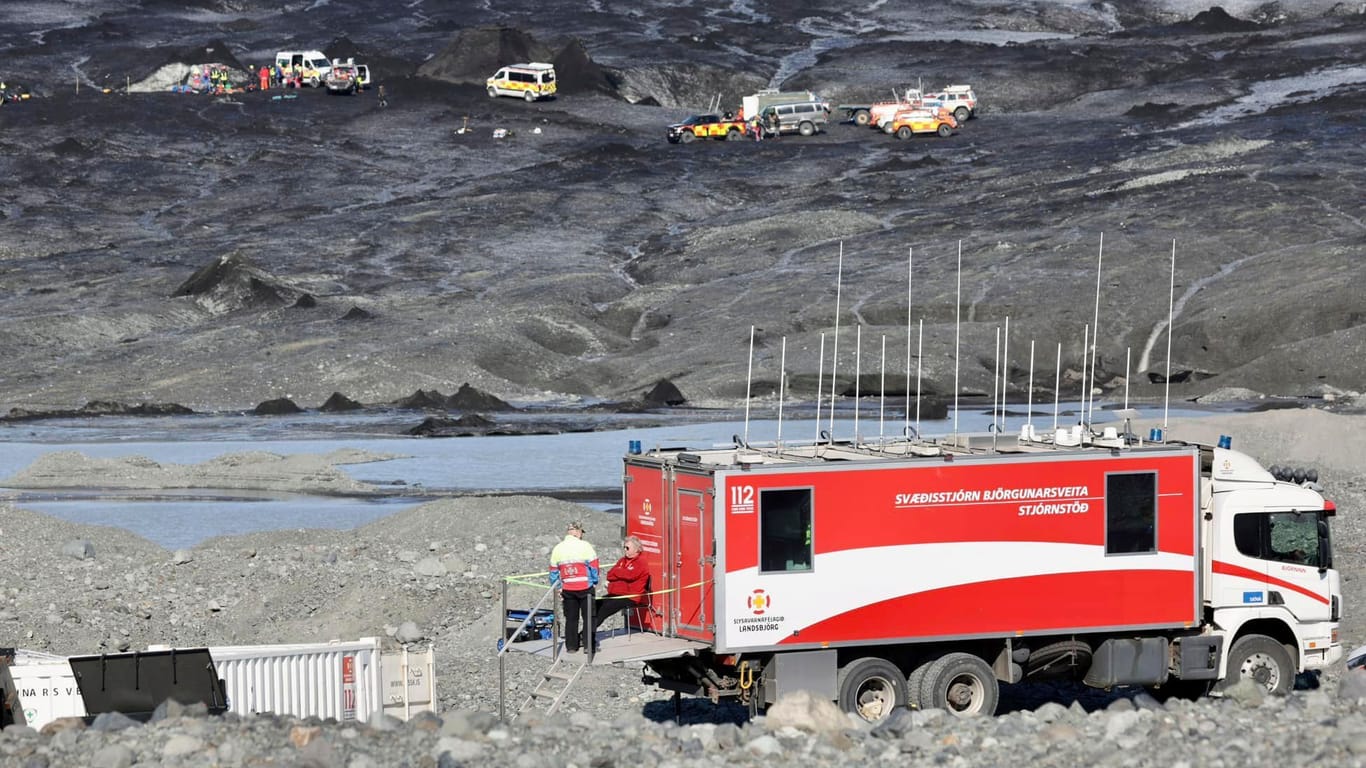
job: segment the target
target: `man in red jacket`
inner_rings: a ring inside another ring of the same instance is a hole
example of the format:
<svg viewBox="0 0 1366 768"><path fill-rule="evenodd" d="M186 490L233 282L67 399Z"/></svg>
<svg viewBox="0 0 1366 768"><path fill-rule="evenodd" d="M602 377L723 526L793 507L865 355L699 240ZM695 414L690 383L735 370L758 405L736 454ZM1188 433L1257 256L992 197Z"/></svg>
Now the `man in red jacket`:
<svg viewBox="0 0 1366 768"><path fill-rule="evenodd" d="M646 594L648 587L649 573L644 559L640 557L642 550L641 540L634 536L628 536L623 541L624 556L607 572L608 588L606 597L597 599L594 606L594 616L595 630L609 617L621 611L646 604Z"/></svg>

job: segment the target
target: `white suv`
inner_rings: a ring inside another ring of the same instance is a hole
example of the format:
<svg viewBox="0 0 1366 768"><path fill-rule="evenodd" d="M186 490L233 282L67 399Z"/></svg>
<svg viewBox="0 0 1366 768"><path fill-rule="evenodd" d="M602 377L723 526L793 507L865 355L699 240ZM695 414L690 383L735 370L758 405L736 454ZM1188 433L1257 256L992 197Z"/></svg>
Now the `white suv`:
<svg viewBox="0 0 1366 768"><path fill-rule="evenodd" d="M923 106L931 108L942 107L952 113L956 121L961 125L975 115L978 104L975 94L970 85L951 85L939 92L925 94L922 98Z"/></svg>

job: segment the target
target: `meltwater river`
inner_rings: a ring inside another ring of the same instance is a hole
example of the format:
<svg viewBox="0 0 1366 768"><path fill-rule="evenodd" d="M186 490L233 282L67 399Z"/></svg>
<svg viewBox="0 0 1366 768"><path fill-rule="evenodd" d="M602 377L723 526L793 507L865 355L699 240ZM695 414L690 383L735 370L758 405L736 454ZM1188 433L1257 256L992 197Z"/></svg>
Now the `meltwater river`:
<svg viewBox="0 0 1366 768"><path fill-rule="evenodd" d="M573 494L604 514L618 514L621 460L632 440L648 447L709 447L746 437L751 444L775 441L809 441L831 427L828 409L818 425L813 406L787 409L782 424L771 418L745 420L743 412L691 413L678 417L663 415L575 414L572 424L597 430L538 435L415 439L398 434L421 419L410 412L347 414L306 413L294 416L266 417L242 414L163 417L107 417L10 423L0 426L0 493L15 499L18 506L75 522L124 528L170 549L189 547L210 537L270 530L322 528L350 529L422 502L424 495L494 493ZM196 464L230 453L265 451L277 454L324 454L343 447L396 455L404 458L341 467L354 479L404 490L404 495L379 498L345 498L204 489L148 492L6 490L3 482L44 454L68 450L99 458L143 456L159 463ZM852 409L837 409L833 427L835 439L872 439L901 437L905 421L900 412L879 419L879 408L864 406L856 419ZM992 423L990 411L963 409L956 422L959 432L983 432ZM954 432L953 418L920 422L920 434L933 437ZM1036 405L1033 421L1040 433L1053 427L1052 404L1046 410ZM1024 422L1023 408L1013 408L1005 420L1004 435L1014 434ZM1059 407L1059 425L1075 423L1076 403ZM1171 409L1170 418L1200 416L1208 411ZM1143 418L1162 418L1161 406L1142 411ZM1110 417L1096 410L1097 425ZM500 421L514 422L519 416L500 416Z"/></svg>

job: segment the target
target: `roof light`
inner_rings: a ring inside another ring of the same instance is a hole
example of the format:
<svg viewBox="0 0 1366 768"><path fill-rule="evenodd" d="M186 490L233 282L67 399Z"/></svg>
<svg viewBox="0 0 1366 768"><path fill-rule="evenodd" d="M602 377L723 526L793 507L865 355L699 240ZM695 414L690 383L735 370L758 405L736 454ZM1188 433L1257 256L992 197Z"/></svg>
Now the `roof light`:
<svg viewBox="0 0 1366 768"><path fill-rule="evenodd" d="M1224 449L1231 449L1231 436L1227 435L1220 435L1218 441L1218 447Z"/></svg>

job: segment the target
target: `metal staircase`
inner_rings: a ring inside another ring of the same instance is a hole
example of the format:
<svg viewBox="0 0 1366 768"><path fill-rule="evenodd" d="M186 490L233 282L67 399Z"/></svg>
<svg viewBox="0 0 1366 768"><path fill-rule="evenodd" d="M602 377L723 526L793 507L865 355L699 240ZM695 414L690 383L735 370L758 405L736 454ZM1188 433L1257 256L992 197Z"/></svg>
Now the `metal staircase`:
<svg viewBox="0 0 1366 768"><path fill-rule="evenodd" d="M556 712L587 665L587 657L579 654L579 661L571 661L568 654L559 654L550 667L543 675L543 679L524 700L513 717L525 711L537 700L551 700L546 711L547 716Z"/></svg>

